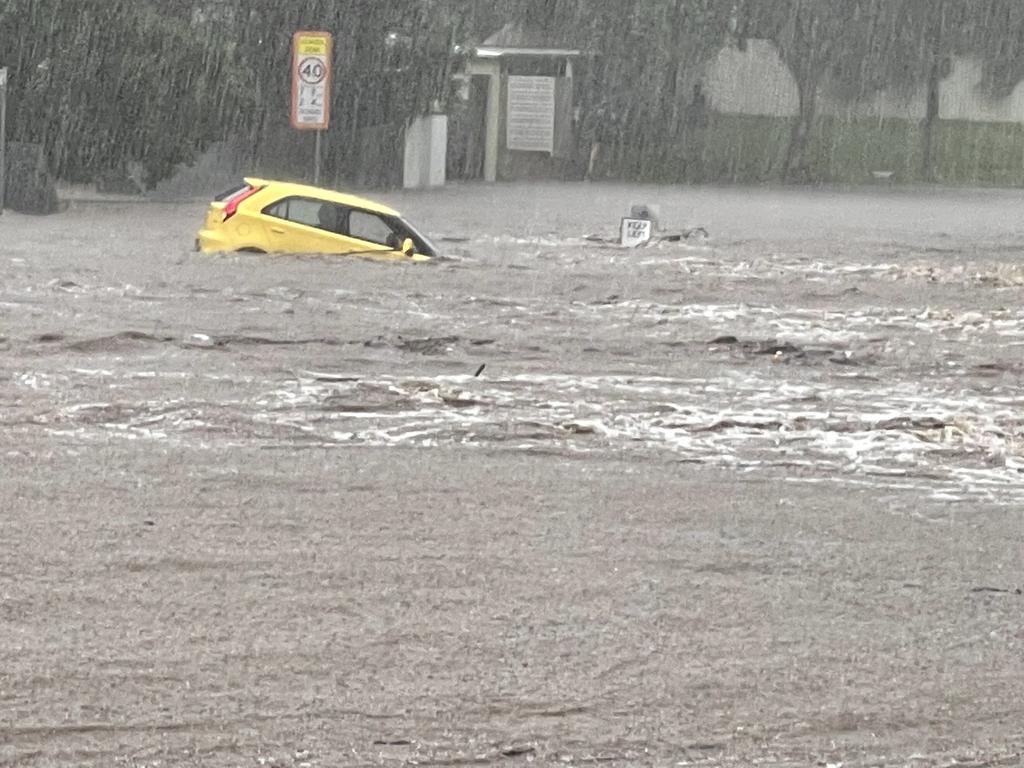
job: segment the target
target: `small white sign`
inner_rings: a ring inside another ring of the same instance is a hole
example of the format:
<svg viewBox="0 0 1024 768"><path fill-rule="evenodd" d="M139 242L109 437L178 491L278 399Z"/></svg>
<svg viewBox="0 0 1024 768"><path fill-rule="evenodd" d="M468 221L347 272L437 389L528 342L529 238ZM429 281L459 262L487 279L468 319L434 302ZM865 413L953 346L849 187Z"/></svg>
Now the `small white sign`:
<svg viewBox="0 0 1024 768"><path fill-rule="evenodd" d="M507 146L509 150L520 151L534 151L554 153L555 98L556 78L539 76L509 76L507 82L508 97L507 112Z"/></svg>
<svg viewBox="0 0 1024 768"><path fill-rule="evenodd" d="M653 221L646 219L622 218L620 245L633 248L646 244L652 239L653 231Z"/></svg>
<svg viewBox="0 0 1024 768"><path fill-rule="evenodd" d="M5 66L4 68L0 68L0 88L6 88L7 84L8 76L8 70Z"/></svg>

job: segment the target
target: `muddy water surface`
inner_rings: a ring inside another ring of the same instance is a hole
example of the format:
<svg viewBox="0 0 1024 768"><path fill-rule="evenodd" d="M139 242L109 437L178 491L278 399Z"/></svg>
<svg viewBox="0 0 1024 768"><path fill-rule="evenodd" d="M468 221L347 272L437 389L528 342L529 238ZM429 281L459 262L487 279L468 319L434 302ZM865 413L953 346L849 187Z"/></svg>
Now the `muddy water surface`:
<svg viewBox="0 0 1024 768"><path fill-rule="evenodd" d="M1022 499L1021 351L1024 344L1024 268L1019 263L1017 199L1009 193L821 193L755 193L541 187L443 193L398 201L443 240L456 261L422 267L304 258L193 255L187 248L201 206L83 207L52 221L17 219L4 222L3 294L8 434L49 435L86 442L122 438L188 444L255 444L271 447L399 445L622 454L787 474L792 479L911 489L942 498L1016 503ZM658 198L669 230L700 222L715 235L711 241L668 243L631 253L587 240L588 234L611 235L618 210L635 198Z"/></svg>
<svg viewBox="0 0 1024 768"><path fill-rule="evenodd" d="M55 218L0 218L0 490L5 542L0 565L1 662L0 759L19 764L452 764L525 760L567 764L953 765L955 760L1012 760L1019 748L1021 525L1024 490L1024 289L1022 196L1015 192L712 190L545 185L465 188L388 198L442 242L452 259L428 265L394 265L333 258L194 254L190 247L204 204L80 205ZM590 236L612 237L618 217L636 200L660 204L666 230L703 225L712 237L624 251Z"/></svg>

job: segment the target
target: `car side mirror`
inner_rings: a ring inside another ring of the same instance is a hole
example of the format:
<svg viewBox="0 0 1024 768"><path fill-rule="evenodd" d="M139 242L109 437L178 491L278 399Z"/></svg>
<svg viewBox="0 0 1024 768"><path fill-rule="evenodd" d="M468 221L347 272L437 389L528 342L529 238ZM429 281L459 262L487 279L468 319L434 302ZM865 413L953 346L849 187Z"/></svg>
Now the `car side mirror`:
<svg viewBox="0 0 1024 768"><path fill-rule="evenodd" d="M414 255L415 251L415 246L414 241L410 238L405 238L401 246L401 252L405 255L410 257Z"/></svg>

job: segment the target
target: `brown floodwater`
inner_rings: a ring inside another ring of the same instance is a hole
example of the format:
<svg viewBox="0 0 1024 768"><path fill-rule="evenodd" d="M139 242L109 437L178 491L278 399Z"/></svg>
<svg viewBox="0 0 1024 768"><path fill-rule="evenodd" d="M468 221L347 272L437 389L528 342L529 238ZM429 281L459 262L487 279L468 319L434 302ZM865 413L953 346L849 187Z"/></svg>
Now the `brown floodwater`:
<svg viewBox="0 0 1024 768"><path fill-rule="evenodd" d="M79 203L57 217L0 216L0 762L21 765L446 765L516 761L574 764L954 765L954 760L1011 760L1021 749L1021 504L1024 500L1024 338L1023 195L1017 191L712 189L543 184L453 187L439 192L384 195L440 243L450 258L431 264L385 264L338 257L192 253L205 203ZM632 202L659 204L666 234L700 225L711 235L626 251L608 242Z"/></svg>

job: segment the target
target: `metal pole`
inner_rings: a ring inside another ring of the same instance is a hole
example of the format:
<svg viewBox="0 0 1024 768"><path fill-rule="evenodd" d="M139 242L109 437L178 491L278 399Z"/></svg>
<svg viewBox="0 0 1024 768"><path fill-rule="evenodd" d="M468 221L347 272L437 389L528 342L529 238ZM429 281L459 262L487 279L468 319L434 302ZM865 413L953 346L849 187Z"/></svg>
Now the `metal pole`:
<svg viewBox="0 0 1024 768"><path fill-rule="evenodd" d="M319 186L320 184L322 156L322 131L317 129L315 140L314 178L314 186Z"/></svg>
<svg viewBox="0 0 1024 768"><path fill-rule="evenodd" d="M6 105L8 70L5 68L0 68L0 214L2 214L5 206L6 184Z"/></svg>

